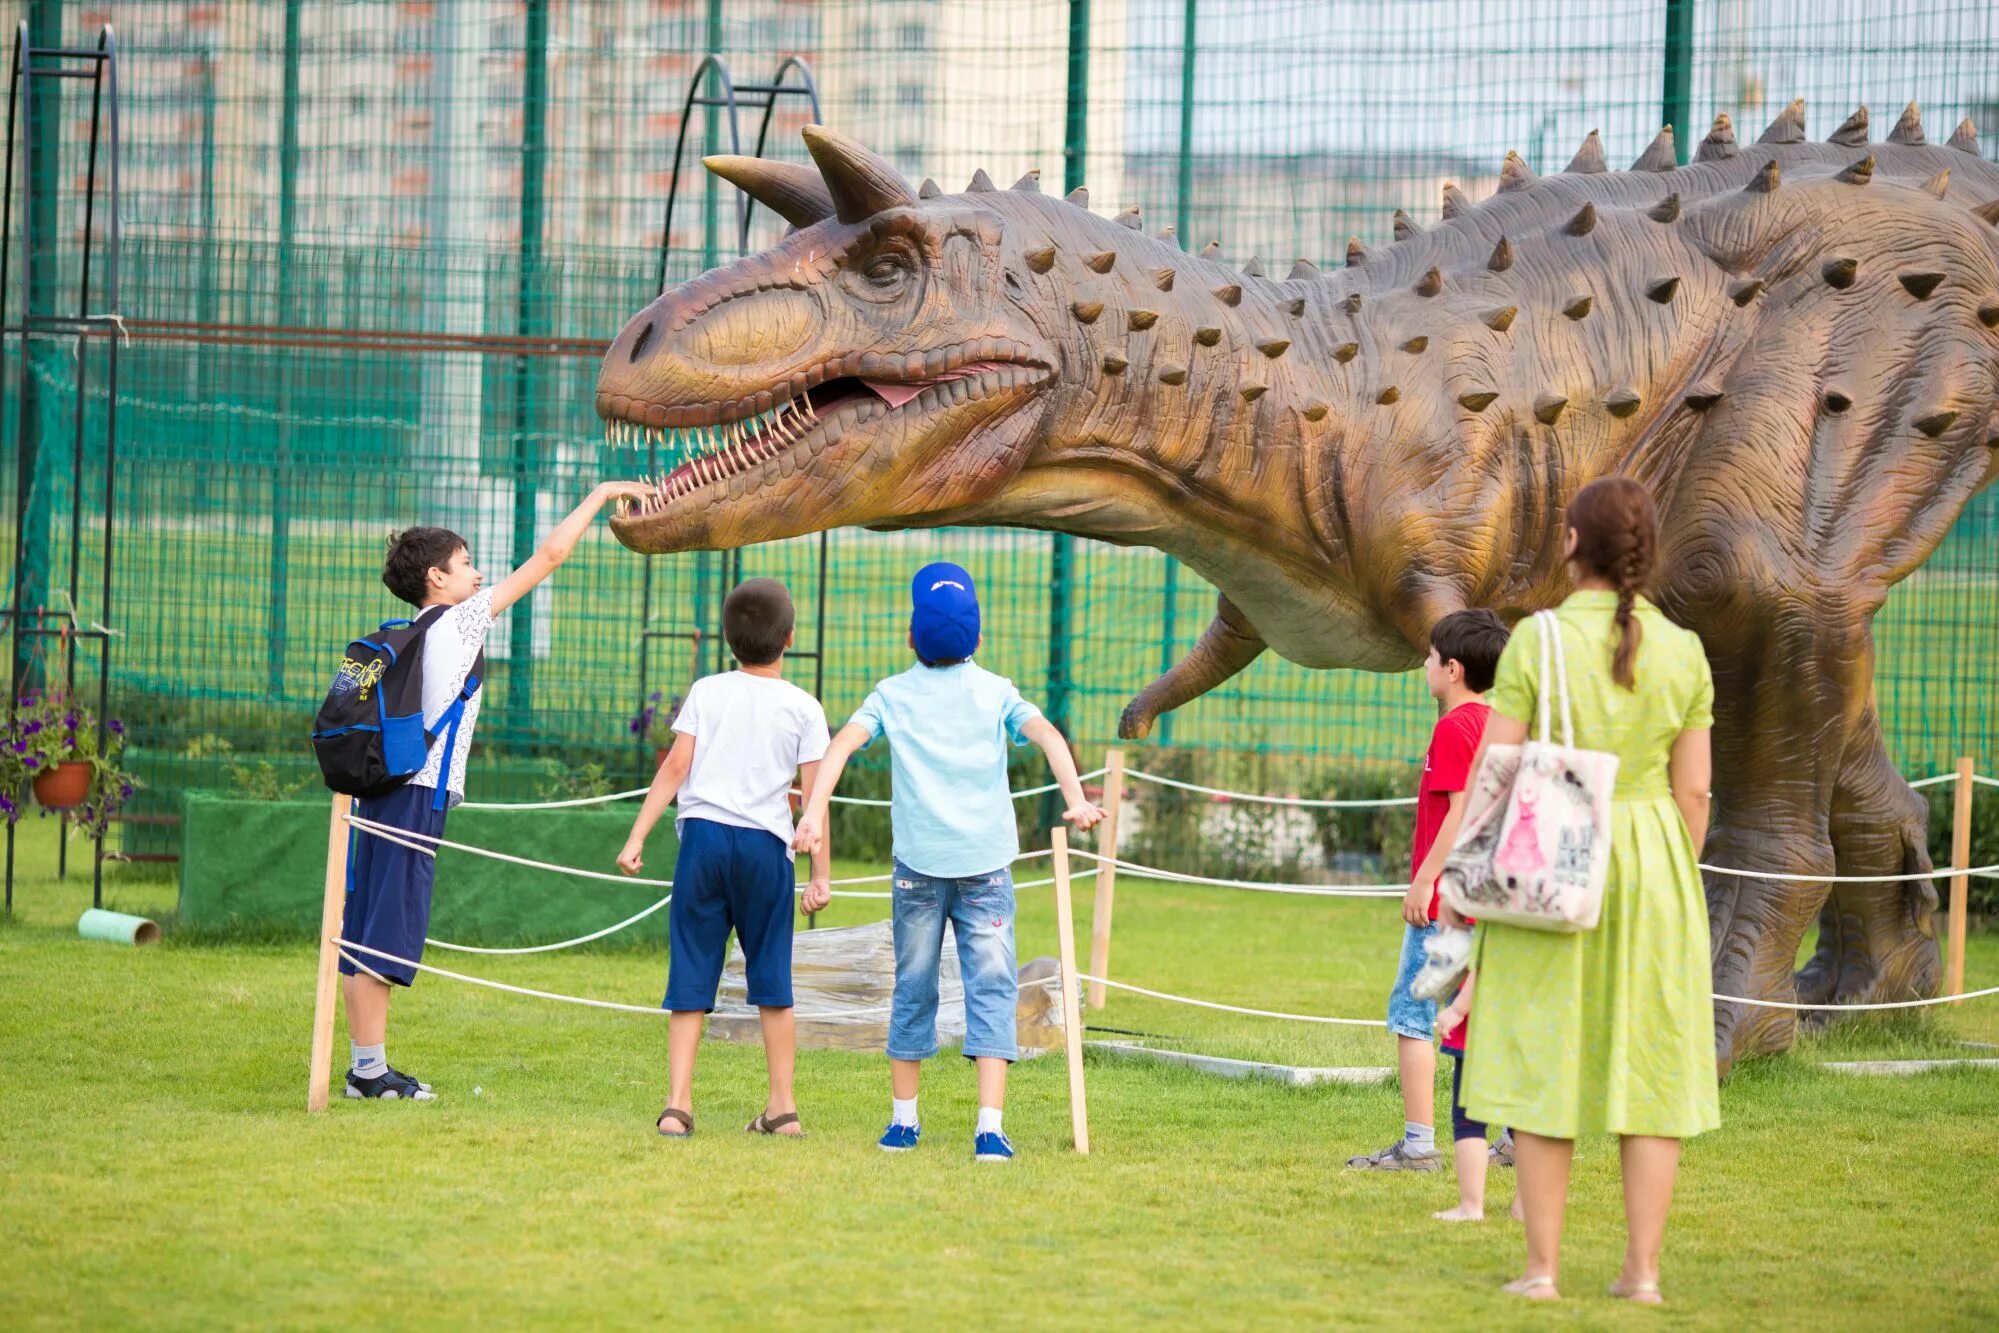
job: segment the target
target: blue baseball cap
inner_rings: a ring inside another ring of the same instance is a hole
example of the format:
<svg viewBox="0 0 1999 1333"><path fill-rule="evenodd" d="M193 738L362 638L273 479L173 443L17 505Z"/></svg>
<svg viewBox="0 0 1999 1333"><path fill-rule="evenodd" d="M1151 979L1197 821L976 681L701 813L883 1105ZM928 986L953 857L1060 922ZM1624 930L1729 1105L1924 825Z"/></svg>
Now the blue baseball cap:
<svg viewBox="0 0 1999 1333"><path fill-rule="evenodd" d="M934 562L919 570L912 581L910 631L917 656L931 662L964 659L973 656L980 639L980 613L972 577L960 566L946 562Z"/></svg>

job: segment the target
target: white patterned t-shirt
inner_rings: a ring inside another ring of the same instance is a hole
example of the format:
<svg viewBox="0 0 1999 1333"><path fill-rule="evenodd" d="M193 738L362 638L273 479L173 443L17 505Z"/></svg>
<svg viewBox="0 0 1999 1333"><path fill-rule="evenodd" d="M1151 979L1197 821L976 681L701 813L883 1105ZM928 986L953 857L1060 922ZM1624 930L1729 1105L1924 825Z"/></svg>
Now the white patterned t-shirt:
<svg viewBox="0 0 1999 1333"><path fill-rule="evenodd" d="M446 610L425 634L423 651L422 710L426 730L434 727L456 699L493 626L492 591L487 588ZM454 739L441 734L430 749L425 763L410 784L436 790L441 770L447 773L447 804L455 805L464 799L466 763L484 690L484 681L467 701ZM447 747L450 751L448 771L443 768Z"/></svg>

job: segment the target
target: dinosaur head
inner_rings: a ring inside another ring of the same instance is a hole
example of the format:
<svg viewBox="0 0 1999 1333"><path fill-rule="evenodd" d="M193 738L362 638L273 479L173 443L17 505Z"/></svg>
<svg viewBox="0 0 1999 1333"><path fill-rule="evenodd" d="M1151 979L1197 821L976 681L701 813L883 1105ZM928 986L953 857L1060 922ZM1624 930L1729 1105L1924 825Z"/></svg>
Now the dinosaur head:
<svg viewBox="0 0 1999 1333"><path fill-rule="evenodd" d="M1053 377L1057 353L1019 292L1021 261L1003 212L968 196L919 200L887 161L831 131L808 125L804 135L817 167L737 157L709 158L706 165L794 224L780 244L668 290L627 323L608 350L598 381L597 410L619 436L647 432L671 467L647 502L612 517L613 532L627 547L649 553L736 547L846 525L922 523L925 515L966 511L1005 487L1021 468Z"/></svg>

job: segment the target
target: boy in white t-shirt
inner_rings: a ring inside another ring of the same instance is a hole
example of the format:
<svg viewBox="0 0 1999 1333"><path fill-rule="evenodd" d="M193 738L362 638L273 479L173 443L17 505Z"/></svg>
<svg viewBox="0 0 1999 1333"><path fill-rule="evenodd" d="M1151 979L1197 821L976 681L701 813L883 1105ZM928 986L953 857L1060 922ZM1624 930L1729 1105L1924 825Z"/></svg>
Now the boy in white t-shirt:
<svg viewBox="0 0 1999 1333"><path fill-rule="evenodd" d="M669 1010L669 1095L655 1125L662 1137L687 1137L693 1130L691 1082L706 1015L713 1010L732 927L746 955L747 1001L759 1008L770 1086L766 1107L746 1128L753 1133L801 1135L792 1086L795 1051L791 973L794 891L790 791L800 776L808 789L830 740L823 710L812 696L782 679L782 656L793 640L794 607L783 584L755 578L734 588L723 604L723 632L740 669L696 680L672 724L677 740L660 767L617 863L626 874L639 873L646 837L677 794L679 846L669 915L670 971L663 1007ZM801 910L815 913L830 901L830 856L823 848L814 854Z"/></svg>

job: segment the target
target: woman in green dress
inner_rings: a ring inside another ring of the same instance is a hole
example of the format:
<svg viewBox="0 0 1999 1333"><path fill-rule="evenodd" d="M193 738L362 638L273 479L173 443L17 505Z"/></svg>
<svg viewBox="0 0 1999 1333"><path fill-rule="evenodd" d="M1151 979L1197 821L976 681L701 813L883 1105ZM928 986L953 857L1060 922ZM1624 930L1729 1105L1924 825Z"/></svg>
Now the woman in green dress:
<svg viewBox="0 0 1999 1333"><path fill-rule="evenodd" d="M1612 819L1613 839L1599 924L1591 931L1563 934L1498 924L1482 925L1462 1093L1469 1116L1513 1128L1527 1243L1526 1270L1507 1290L1534 1298L1553 1299L1574 1140L1585 1134L1619 1134L1628 1238L1623 1268L1611 1294L1648 1303L1657 1302L1660 1252L1683 1139L1719 1125L1707 917L1696 858L1707 828L1713 686L1698 636L1671 623L1640 592L1654 570L1657 524L1653 501L1641 484L1616 477L1592 483L1578 492L1567 515L1567 565L1577 590L1558 608L1577 746L1619 755ZM1519 743L1537 712L1541 626L1521 624L1500 662L1483 744Z"/></svg>

